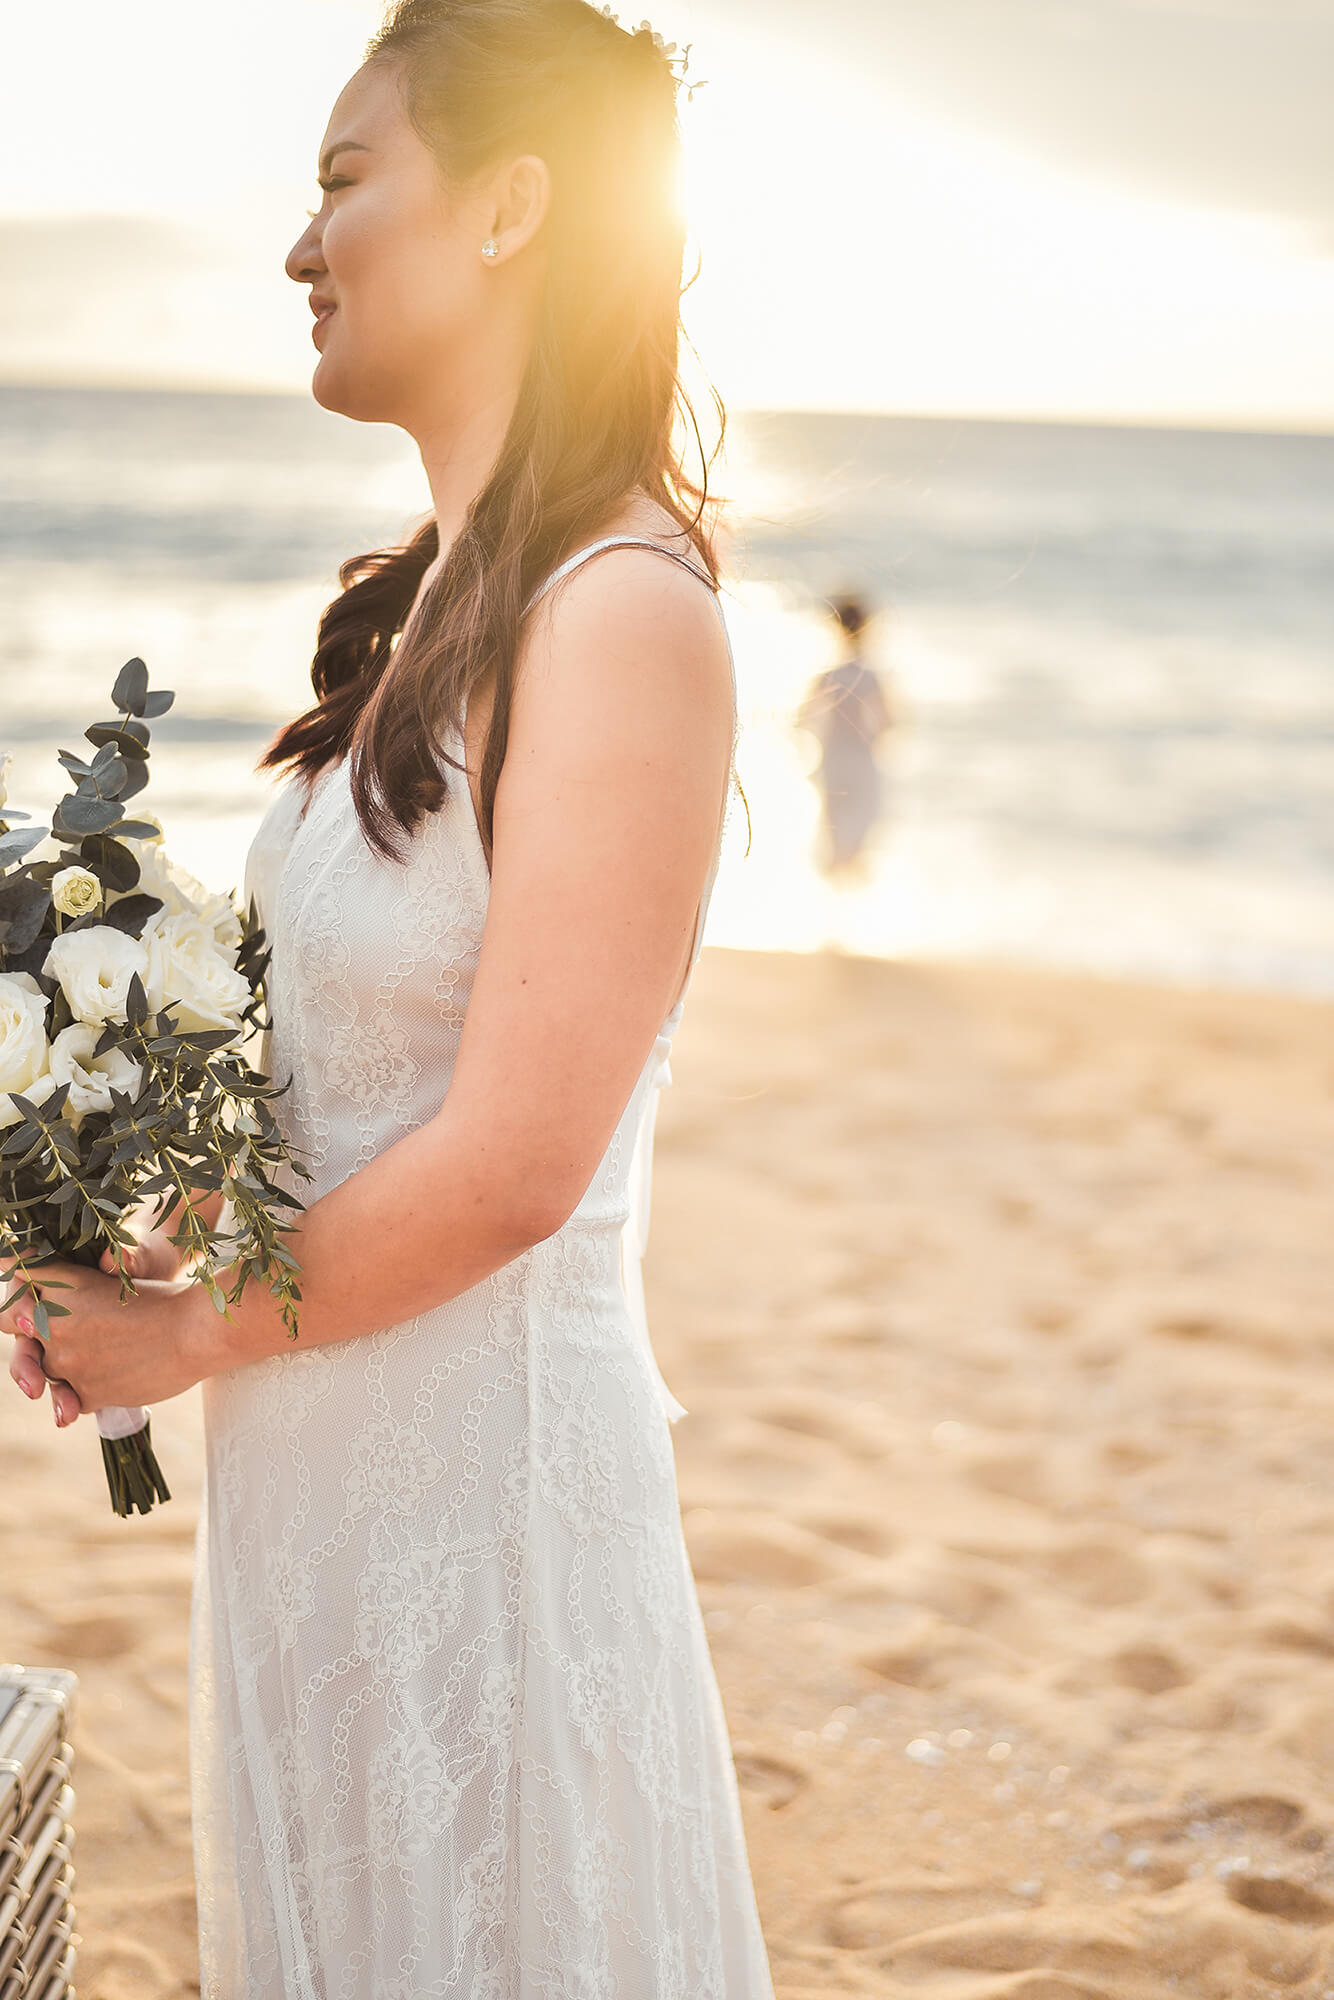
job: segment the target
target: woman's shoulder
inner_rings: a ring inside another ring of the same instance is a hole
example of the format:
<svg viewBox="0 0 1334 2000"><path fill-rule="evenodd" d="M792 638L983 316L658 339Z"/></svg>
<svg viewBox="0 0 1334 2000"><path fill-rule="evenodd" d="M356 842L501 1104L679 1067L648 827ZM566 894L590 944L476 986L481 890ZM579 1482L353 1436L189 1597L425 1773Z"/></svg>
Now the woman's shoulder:
<svg viewBox="0 0 1334 2000"><path fill-rule="evenodd" d="M521 671L516 678L516 700L526 705L552 698L594 713L608 701L633 692L648 706L685 707L701 715L717 706L720 716L731 711L734 695L730 647L714 589L697 551L682 537L669 546L682 552L689 563L667 560L658 548L630 545L607 546L566 573L545 596L523 639Z"/></svg>

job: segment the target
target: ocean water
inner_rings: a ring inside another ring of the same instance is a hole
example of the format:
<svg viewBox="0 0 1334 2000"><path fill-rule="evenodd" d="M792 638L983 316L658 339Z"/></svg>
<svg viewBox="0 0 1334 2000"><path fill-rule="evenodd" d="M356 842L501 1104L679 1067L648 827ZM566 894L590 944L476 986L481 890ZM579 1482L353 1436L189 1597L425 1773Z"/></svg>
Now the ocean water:
<svg viewBox="0 0 1334 2000"><path fill-rule="evenodd" d="M1004 958L1177 980L1334 992L1334 438L931 419L750 414L732 420L720 483L733 499L728 608L743 712L739 769L749 808L733 807L707 933L710 942L752 948ZM155 728L150 806L167 824L173 853L216 888L239 882L246 843L272 788L252 764L275 727L305 703L316 624L344 557L402 537L429 505L419 461L400 432L336 419L303 397L0 388L0 747L15 752L11 799L45 813L61 788L54 753L103 712L116 668L137 653L178 704ZM838 655L822 600L847 587L863 591L879 610L868 651L888 684L899 721L882 754L888 808L856 877L831 883L818 866L814 744L792 721L810 677Z"/></svg>

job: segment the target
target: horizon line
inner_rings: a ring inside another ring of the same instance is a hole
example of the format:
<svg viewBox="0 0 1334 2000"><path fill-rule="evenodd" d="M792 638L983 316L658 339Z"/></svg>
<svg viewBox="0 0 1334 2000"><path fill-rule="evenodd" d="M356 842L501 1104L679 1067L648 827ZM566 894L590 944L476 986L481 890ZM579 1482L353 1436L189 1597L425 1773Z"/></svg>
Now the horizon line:
<svg viewBox="0 0 1334 2000"><path fill-rule="evenodd" d="M1268 413L1189 412L1027 411L960 407L912 408L891 405L753 404L734 402L727 407L728 419L781 417L852 418L934 423L963 422L1082 428L1192 432L1230 435L1334 437L1334 411L1318 416L1284 418ZM147 379L0 373L0 392L34 390L103 394L262 397L283 397L316 405L307 390L274 382L241 383L214 379Z"/></svg>

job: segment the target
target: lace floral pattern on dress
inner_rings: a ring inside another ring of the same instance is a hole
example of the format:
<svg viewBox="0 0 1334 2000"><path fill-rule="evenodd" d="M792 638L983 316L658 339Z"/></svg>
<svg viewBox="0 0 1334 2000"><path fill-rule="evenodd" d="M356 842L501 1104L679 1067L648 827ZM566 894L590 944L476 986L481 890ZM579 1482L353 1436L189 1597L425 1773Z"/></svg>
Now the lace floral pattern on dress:
<svg viewBox="0 0 1334 2000"><path fill-rule="evenodd" d="M773 2000L724 1722L682 1539L665 1394L627 1284L626 1247L648 1122L679 1008L668 1019L581 1204L563 1228L445 1305L361 1340L282 1352L204 1383L207 1459L191 1636L191 1752L203 2000ZM247 876L270 934L272 1026L262 1060L290 1088L277 1104L289 1138L312 1158L312 1202L434 1115L448 1089L481 948L490 885L470 802L458 773L399 865L376 858L362 839L341 765L319 777L302 817L291 786L279 793L255 840Z"/></svg>

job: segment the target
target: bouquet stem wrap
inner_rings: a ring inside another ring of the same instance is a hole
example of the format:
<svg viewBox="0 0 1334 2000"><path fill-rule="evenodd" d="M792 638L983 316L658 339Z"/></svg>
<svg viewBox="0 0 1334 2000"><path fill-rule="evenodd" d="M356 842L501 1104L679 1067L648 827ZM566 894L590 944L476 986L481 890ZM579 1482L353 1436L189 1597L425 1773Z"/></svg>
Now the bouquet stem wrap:
<svg viewBox="0 0 1334 2000"><path fill-rule="evenodd" d="M112 1506L117 1515L125 1517L136 1509L141 1513L149 1513L157 1500L167 1501L171 1496L152 1447L149 1413L145 1408L112 1407L97 1412L97 1423Z"/></svg>

